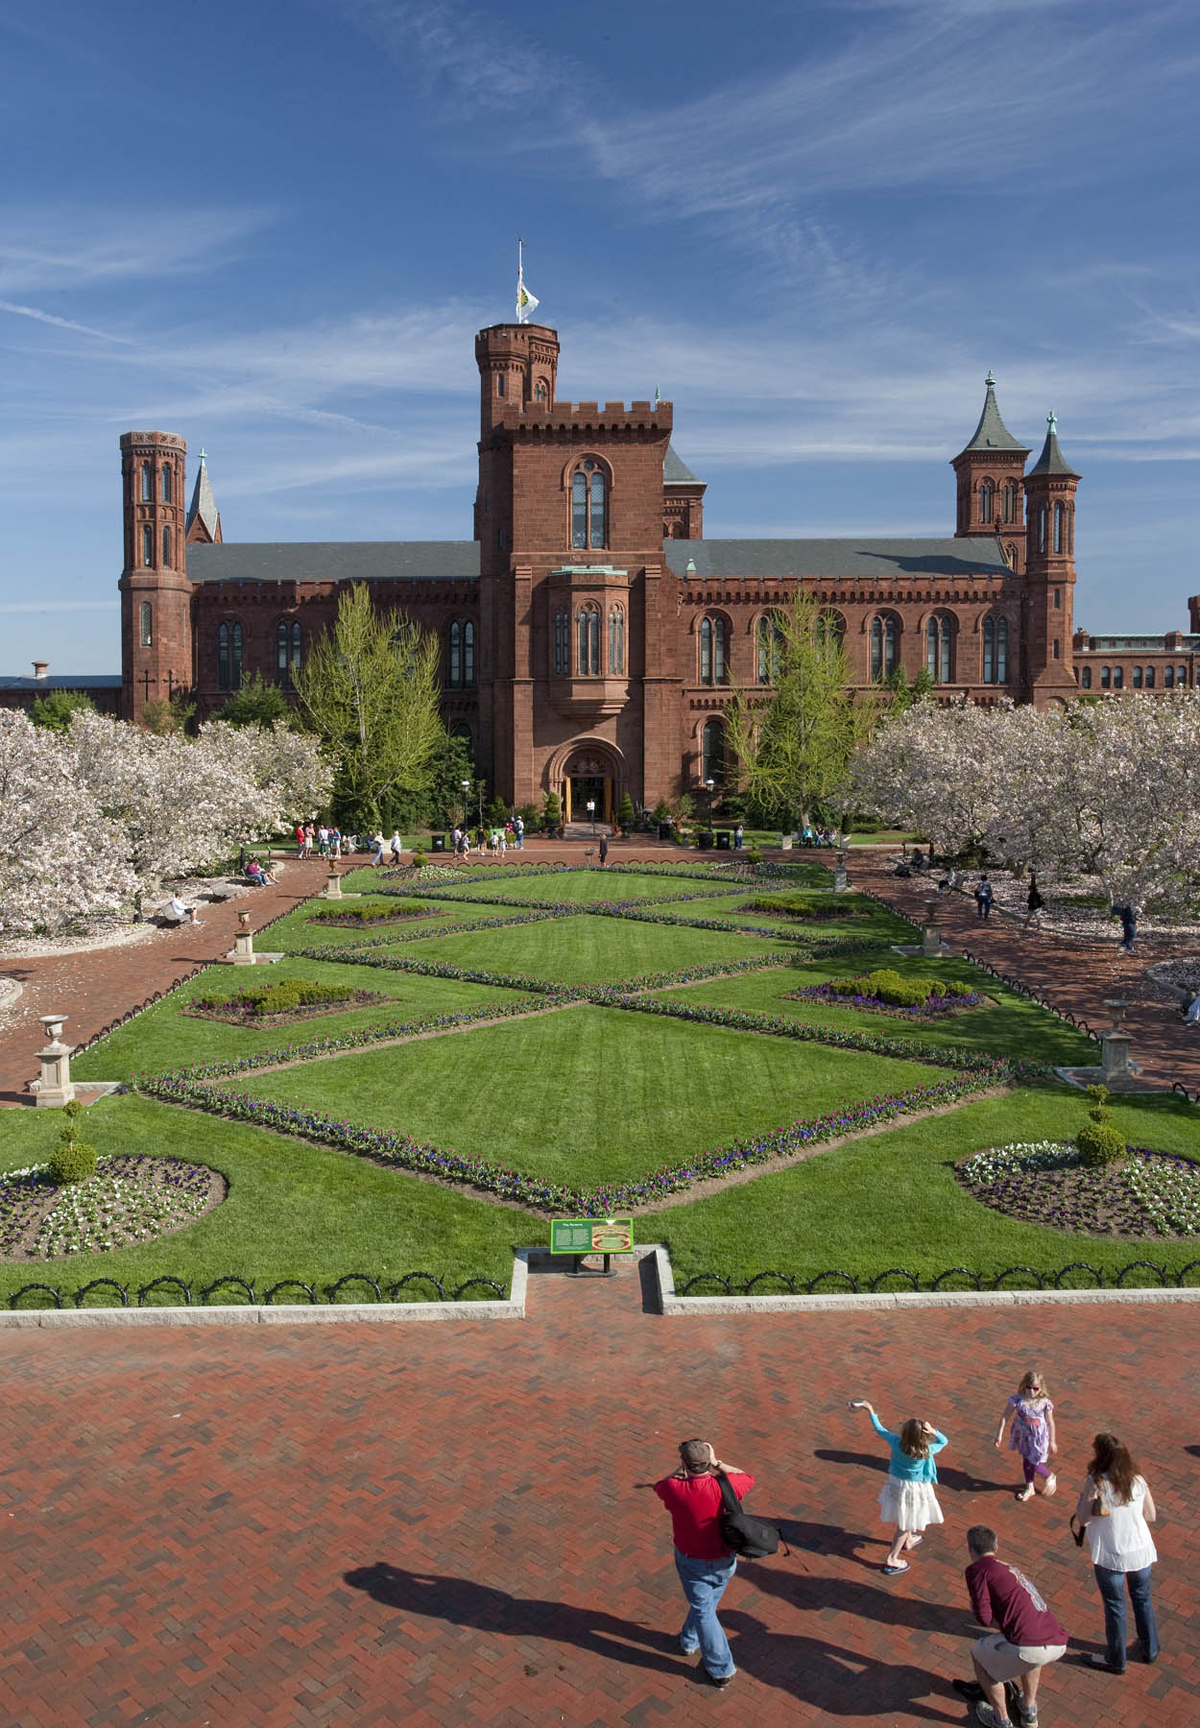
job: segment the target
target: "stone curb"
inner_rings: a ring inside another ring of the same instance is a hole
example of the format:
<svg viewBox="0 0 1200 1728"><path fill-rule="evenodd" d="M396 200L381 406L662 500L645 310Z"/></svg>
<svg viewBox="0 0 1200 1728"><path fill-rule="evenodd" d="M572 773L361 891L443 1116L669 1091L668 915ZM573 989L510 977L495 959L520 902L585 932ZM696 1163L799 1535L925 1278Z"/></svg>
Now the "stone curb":
<svg viewBox="0 0 1200 1728"><path fill-rule="evenodd" d="M657 1309L664 1317L718 1317L735 1314L888 1311L936 1308L995 1307L1000 1308L1037 1305L1184 1303L1200 1302L1200 1287L1172 1288L1049 1290L867 1293L863 1294L731 1296L725 1297L677 1297L668 1251L658 1245L652 1249Z"/></svg>

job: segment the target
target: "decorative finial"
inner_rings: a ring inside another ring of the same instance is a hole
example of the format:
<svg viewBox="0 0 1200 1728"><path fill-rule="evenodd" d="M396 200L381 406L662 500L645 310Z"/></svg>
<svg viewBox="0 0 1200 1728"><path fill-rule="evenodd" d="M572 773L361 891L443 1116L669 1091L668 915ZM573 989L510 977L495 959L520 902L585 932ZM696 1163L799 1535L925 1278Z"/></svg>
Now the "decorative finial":
<svg viewBox="0 0 1200 1728"><path fill-rule="evenodd" d="M1047 417L1047 422L1049 431L1049 435L1054 436L1056 432L1057 417L1052 409Z"/></svg>
<svg viewBox="0 0 1200 1728"><path fill-rule="evenodd" d="M989 369L985 382L988 388L993 388L996 382L993 371L989 367Z"/></svg>
<svg viewBox="0 0 1200 1728"><path fill-rule="evenodd" d="M206 450L202 447L199 453L199 461L202 466L206 460Z"/></svg>

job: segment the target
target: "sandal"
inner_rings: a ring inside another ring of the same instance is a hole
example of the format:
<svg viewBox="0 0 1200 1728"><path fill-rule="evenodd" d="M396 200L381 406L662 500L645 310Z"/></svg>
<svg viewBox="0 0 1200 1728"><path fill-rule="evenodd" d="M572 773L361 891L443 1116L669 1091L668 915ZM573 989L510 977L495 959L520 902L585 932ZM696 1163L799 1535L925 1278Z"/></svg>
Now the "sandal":
<svg viewBox="0 0 1200 1728"><path fill-rule="evenodd" d="M910 1534L908 1538L907 1547L912 1548L920 1544L924 1538L919 1534Z"/></svg>
<svg viewBox="0 0 1200 1728"><path fill-rule="evenodd" d="M902 1562L895 1565L884 1565L883 1570L884 1574L889 1576L907 1572L910 1568L908 1562Z"/></svg>

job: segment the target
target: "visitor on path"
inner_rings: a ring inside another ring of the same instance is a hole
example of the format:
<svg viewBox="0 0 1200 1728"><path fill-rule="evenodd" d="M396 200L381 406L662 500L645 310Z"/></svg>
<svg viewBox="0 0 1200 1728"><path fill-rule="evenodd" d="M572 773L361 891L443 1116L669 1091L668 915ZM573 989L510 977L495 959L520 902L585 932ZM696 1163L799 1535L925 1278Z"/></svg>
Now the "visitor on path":
<svg viewBox="0 0 1200 1728"><path fill-rule="evenodd" d="M168 902L163 915L169 922L181 925L185 922L197 923L195 909L187 904L179 895L175 893Z"/></svg>
<svg viewBox="0 0 1200 1728"><path fill-rule="evenodd" d="M734 845L736 850L743 850L744 830L743 824L740 821L735 828L734 839Z"/></svg>
<svg viewBox="0 0 1200 1728"><path fill-rule="evenodd" d="M1040 930L1041 924L1041 915L1045 902L1037 886L1035 873L1031 870L1029 890L1027 897L1027 915L1024 927L1027 931L1031 926Z"/></svg>
<svg viewBox="0 0 1200 1728"><path fill-rule="evenodd" d="M977 885L974 895L977 907L978 920L985 921L989 919L993 901L993 892L988 875L984 872Z"/></svg>
<svg viewBox="0 0 1200 1728"><path fill-rule="evenodd" d="M316 833L314 824L310 821L305 826L305 845L304 856L306 860L311 859L313 853Z"/></svg>
<svg viewBox="0 0 1200 1728"><path fill-rule="evenodd" d="M602 868L606 866L608 850L608 836L602 833L599 843L599 861Z"/></svg>
<svg viewBox="0 0 1200 1728"><path fill-rule="evenodd" d="M341 858L343 836L339 828L335 825L329 829L328 836L329 853L332 859Z"/></svg>
<svg viewBox="0 0 1200 1728"><path fill-rule="evenodd" d="M1052 1402L1048 1395L1044 1375L1030 1368L1022 1377L1016 1393L1010 1397L1001 1415L994 1443L997 1449L1001 1449L1005 1424L1011 1418L1009 1449L1019 1452L1023 1463L1024 1487L1016 1492L1017 1500L1028 1501L1036 1492L1049 1496L1055 1493L1057 1485L1056 1476L1047 1464L1048 1456L1058 1454Z"/></svg>
<svg viewBox="0 0 1200 1728"><path fill-rule="evenodd" d="M1200 1022L1200 990L1183 1013L1184 1022L1193 1026Z"/></svg>
<svg viewBox="0 0 1200 1728"><path fill-rule="evenodd" d="M956 1691L977 1699L976 1718L988 1728L1009 1728L1013 1721L1007 1710L1006 1683L1014 1688L1016 1719L1025 1728L1034 1728L1038 1721L1036 1698L1042 1668L1063 1657L1069 1635L1025 1574L997 1558L997 1538L992 1529L978 1524L967 1531L967 1546L972 1559L965 1572L972 1610L980 1625L1000 1629L979 1639L971 1649L976 1681L953 1680Z"/></svg>
<svg viewBox="0 0 1200 1728"><path fill-rule="evenodd" d="M944 1519L934 1491L938 1476L933 1456L947 1444L946 1436L924 1420L914 1418L907 1420L897 1435L883 1426L868 1400L852 1400L850 1409L866 1409L876 1432L888 1441L890 1449L889 1476L879 1498L881 1521L896 1525L896 1534L883 1565L884 1574L892 1576L909 1570L909 1562L902 1559L903 1553L916 1547L922 1540L921 1532L931 1524L941 1524Z"/></svg>
<svg viewBox="0 0 1200 1728"><path fill-rule="evenodd" d="M297 856L298 860L303 860L305 856L306 842L306 830L304 824L297 824L294 833L297 846Z"/></svg>
<svg viewBox="0 0 1200 1728"><path fill-rule="evenodd" d="M1125 952L1132 955L1136 933L1137 916L1134 907L1129 902L1112 908L1112 915L1121 919L1122 935L1118 947Z"/></svg>
<svg viewBox="0 0 1200 1728"><path fill-rule="evenodd" d="M754 1486L754 1477L719 1461L711 1443L697 1438L680 1443L680 1469L652 1485L671 1514L677 1571L689 1608L678 1640L684 1655L699 1651L704 1675L715 1687L727 1687L736 1670L724 1631L717 1616L717 1606L736 1569L736 1556L723 1541L720 1523L723 1499L717 1473L723 1472L739 1502Z"/></svg>
<svg viewBox="0 0 1200 1728"><path fill-rule="evenodd" d="M372 868L382 866L385 846L384 836L380 830L376 830L371 836L370 843L372 850L372 856L370 861Z"/></svg>
<svg viewBox="0 0 1200 1728"><path fill-rule="evenodd" d="M402 847L402 840L398 828L394 828L389 844L389 848L393 865L397 866L401 863Z"/></svg>
<svg viewBox="0 0 1200 1728"><path fill-rule="evenodd" d="M1125 1591L1128 1586L1143 1663L1155 1663L1160 1648L1150 1592L1150 1574L1158 1555L1148 1525L1157 1518L1154 1501L1145 1478L1139 1473L1129 1451L1115 1435L1101 1432L1094 1437L1093 1454L1075 1517L1084 1525L1104 1609L1106 1652L1090 1656L1092 1664L1118 1674L1126 1668L1126 1630Z"/></svg>
<svg viewBox="0 0 1200 1728"><path fill-rule="evenodd" d="M329 829L323 825L317 829L318 851L320 856L324 857L328 855L329 847Z"/></svg>
<svg viewBox="0 0 1200 1728"><path fill-rule="evenodd" d="M519 815L515 817L513 825L517 850L523 850L524 846L524 839L525 827L523 819Z"/></svg>
<svg viewBox="0 0 1200 1728"><path fill-rule="evenodd" d="M245 873L248 880L255 886L275 885L276 879L268 873L256 859L251 858L245 866Z"/></svg>

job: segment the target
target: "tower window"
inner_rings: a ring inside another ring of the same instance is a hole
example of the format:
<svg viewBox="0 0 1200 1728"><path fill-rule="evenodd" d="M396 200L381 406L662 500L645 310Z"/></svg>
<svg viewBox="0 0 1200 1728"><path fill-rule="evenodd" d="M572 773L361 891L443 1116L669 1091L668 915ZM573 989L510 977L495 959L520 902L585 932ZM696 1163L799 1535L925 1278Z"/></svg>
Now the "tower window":
<svg viewBox="0 0 1200 1728"><path fill-rule="evenodd" d="M139 609L140 643L141 647L149 647L153 645L152 606L150 602L142 602Z"/></svg>
<svg viewBox="0 0 1200 1728"><path fill-rule="evenodd" d="M1086 666L1081 670L1080 677L1080 683L1082 688L1086 690L1090 689L1092 685L1092 675L1091 668Z"/></svg>
<svg viewBox="0 0 1200 1728"><path fill-rule="evenodd" d="M724 685L728 679L728 621L719 616L706 616L701 620L700 633L700 683L706 685Z"/></svg>
<svg viewBox="0 0 1200 1728"><path fill-rule="evenodd" d="M951 682L953 669L952 642L952 620L944 614L936 614L928 620L926 632L926 667L935 684L946 684Z"/></svg>
<svg viewBox="0 0 1200 1728"><path fill-rule="evenodd" d="M161 501L165 503L172 503L172 471L169 465L164 465L161 471Z"/></svg>
<svg viewBox="0 0 1200 1728"><path fill-rule="evenodd" d="M564 610L554 613L553 624L553 669L556 676L569 676L569 624L568 615Z"/></svg>
<svg viewBox="0 0 1200 1728"><path fill-rule="evenodd" d="M725 776L725 733L722 721L711 718L705 723L702 734L702 777L704 781L712 780L717 787L723 784Z"/></svg>
<svg viewBox="0 0 1200 1728"><path fill-rule="evenodd" d="M454 688L471 687L475 680L475 635L473 622L454 620L449 627L448 679L449 685Z"/></svg>
<svg viewBox="0 0 1200 1728"><path fill-rule="evenodd" d="M141 469L141 502L151 502L153 498L153 477L151 463L143 462Z"/></svg>
<svg viewBox="0 0 1200 1728"><path fill-rule="evenodd" d="M1014 482L1010 481L1004 485L1002 496L1003 504L1003 519L1005 523L1013 523L1016 519L1016 486Z"/></svg>
<svg viewBox="0 0 1200 1728"><path fill-rule="evenodd" d="M898 662L897 656L898 628L896 618L889 616L872 618L870 630L870 647L871 679L877 681L888 678L895 672Z"/></svg>
<svg viewBox="0 0 1200 1728"><path fill-rule="evenodd" d="M577 671L579 676L600 676L600 613L597 607L587 606L580 609L577 616L578 645L577 650Z"/></svg>
<svg viewBox="0 0 1200 1728"><path fill-rule="evenodd" d="M162 564L169 568L171 564L171 531L169 527L162 527Z"/></svg>
<svg viewBox="0 0 1200 1728"><path fill-rule="evenodd" d="M153 566L153 530L150 524L144 524L142 531L142 561L144 566L148 568Z"/></svg>
<svg viewBox="0 0 1200 1728"><path fill-rule="evenodd" d="M496 376L496 392L497 396L503 398L506 393L505 373L499 371Z"/></svg>
<svg viewBox="0 0 1200 1728"><path fill-rule="evenodd" d="M548 399L548 392L545 380L540 379L536 381L535 390L535 401L541 404L545 404Z"/></svg>
<svg viewBox="0 0 1200 1728"><path fill-rule="evenodd" d="M609 621L608 669L610 674L623 675L625 671L625 610L617 604L610 608Z"/></svg>
<svg viewBox="0 0 1200 1728"><path fill-rule="evenodd" d="M989 479L981 483L979 496L980 502L980 519L983 524L991 524L993 519L994 503L994 485Z"/></svg>
<svg viewBox="0 0 1200 1728"><path fill-rule="evenodd" d="M1053 657L1055 661L1059 660L1061 656L1060 639L1056 638L1053 641Z"/></svg>
<svg viewBox="0 0 1200 1728"><path fill-rule="evenodd" d="M1062 603L1061 598L1061 588L1055 587L1053 594L1053 603L1055 609L1059 609Z"/></svg>
<svg viewBox="0 0 1200 1728"><path fill-rule="evenodd" d="M1053 527L1053 549L1056 554L1061 554L1064 550L1064 514L1063 505L1057 501L1054 506Z"/></svg>
<svg viewBox="0 0 1200 1728"><path fill-rule="evenodd" d="M602 548L608 544L607 501L605 474L596 459L589 457L583 460L573 474L571 484L571 544L573 548Z"/></svg>
<svg viewBox="0 0 1200 1728"><path fill-rule="evenodd" d="M1017 561L1017 549L1015 545L1010 543L1006 548L1005 556L1010 569L1015 570Z"/></svg>
<svg viewBox="0 0 1200 1728"><path fill-rule="evenodd" d="M1038 553L1044 553L1046 549L1046 508L1044 504L1038 507Z"/></svg>
<svg viewBox="0 0 1200 1728"><path fill-rule="evenodd" d="M298 621L280 621L277 627L277 661L278 681L285 688L290 688L295 674L300 669L302 656L302 629Z"/></svg>
<svg viewBox="0 0 1200 1728"><path fill-rule="evenodd" d="M779 667L782 642L782 629L776 617L764 616L758 620L756 640L757 682L761 685L771 685L775 682Z"/></svg>

